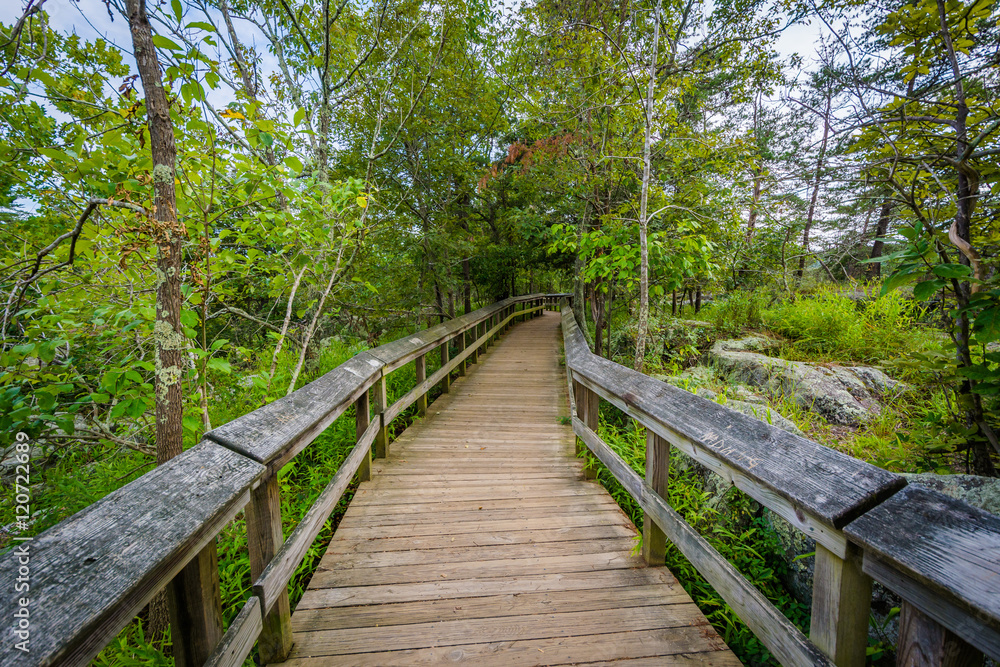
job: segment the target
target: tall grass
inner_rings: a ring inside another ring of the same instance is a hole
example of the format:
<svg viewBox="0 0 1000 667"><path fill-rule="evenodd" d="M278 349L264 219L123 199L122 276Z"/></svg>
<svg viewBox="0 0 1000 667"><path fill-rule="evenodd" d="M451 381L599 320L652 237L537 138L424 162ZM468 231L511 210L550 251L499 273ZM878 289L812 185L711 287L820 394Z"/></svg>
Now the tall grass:
<svg viewBox="0 0 1000 667"><path fill-rule="evenodd" d="M762 318L764 326L792 340L790 354L808 357L820 355L843 361L876 362L895 358L912 349L929 345L932 339L918 324L923 314L922 308L897 290L858 302L848 297L841 289L825 286L809 297L783 301L763 311Z"/></svg>
<svg viewBox="0 0 1000 667"><path fill-rule="evenodd" d="M705 305L700 314L702 318L712 323L719 332L729 335L738 334L747 329L757 329L763 326L763 316L765 309L769 306L770 296L763 290L747 291L735 291L716 301Z"/></svg>

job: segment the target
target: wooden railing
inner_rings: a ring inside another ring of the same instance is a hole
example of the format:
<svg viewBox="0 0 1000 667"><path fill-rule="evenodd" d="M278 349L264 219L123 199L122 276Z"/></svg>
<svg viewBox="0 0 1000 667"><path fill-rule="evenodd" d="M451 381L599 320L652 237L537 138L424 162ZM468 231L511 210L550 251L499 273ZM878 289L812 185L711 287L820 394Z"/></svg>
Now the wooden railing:
<svg viewBox="0 0 1000 667"><path fill-rule="evenodd" d="M865 665L873 578L903 598L898 656L900 665L982 665L982 652L1000 661L1000 518L919 486L905 487L905 479L592 354L568 303L563 302L562 323L574 431L585 446L621 484L645 512L643 550L648 564L663 564L667 539L673 543L783 665ZM816 542L812 613L808 638L668 505L670 448L676 448L773 511ZM606 400L647 428L645 480L632 470L597 434L600 400Z"/></svg>
<svg viewBox="0 0 1000 667"><path fill-rule="evenodd" d="M295 392L206 434L199 444L9 552L0 564L0 579L7 592L0 603L1 665L87 664L164 587L168 592L174 657L176 665L241 665L257 641L262 663L282 662L291 648L290 612L287 588L293 574L355 475L363 481L371 477L371 450L384 457L389 449L387 429L392 420L415 402L423 415L431 388L439 382L447 392L453 373L464 374L467 364L518 320L535 316L545 307L555 309L562 294L514 297L358 355ZM277 473L352 405L356 407L357 439L353 449L287 540L283 540ZM245 507L253 594L223 634L216 536ZM386 375L412 361L416 366L417 386L390 406L386 403ZM441 349L441 369L426 377L426 354ZM26 639L29 653L16 646ZM454 358L449 354L452 343L458 349ZM374 410L369 406L369 393L374 394ZM31 588L14 588L19 580Z"/></svg>

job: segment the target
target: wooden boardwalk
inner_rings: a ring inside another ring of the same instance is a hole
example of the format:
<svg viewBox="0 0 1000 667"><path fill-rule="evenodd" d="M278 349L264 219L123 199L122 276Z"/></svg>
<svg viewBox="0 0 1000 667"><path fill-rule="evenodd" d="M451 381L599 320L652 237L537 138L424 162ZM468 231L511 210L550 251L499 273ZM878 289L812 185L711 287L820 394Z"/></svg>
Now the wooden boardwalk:
<svg viewBox="0 0 1000 667"><path fill-rule="evenodd" d="M568 413L565 369L559 365L559 315L548 313L515 327L442 397L430 406L427 417L409 428L392 445L388 459L375 461L372 480L361 485L292 618L295 644L287 665L425 665L429 664L514 665L604 664L653 665L693 664L730 665L740 664L666 568L647 568L635 550L638 533L601 485L583 479L571 427L560 422Z"/></svg>

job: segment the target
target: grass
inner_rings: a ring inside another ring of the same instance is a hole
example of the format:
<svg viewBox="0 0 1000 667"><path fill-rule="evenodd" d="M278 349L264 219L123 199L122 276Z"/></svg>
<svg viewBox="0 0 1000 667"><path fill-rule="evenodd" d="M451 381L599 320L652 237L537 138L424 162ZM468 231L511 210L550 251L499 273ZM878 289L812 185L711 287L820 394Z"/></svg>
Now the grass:
<svg viewBox="0 0 1000 667"><path fill-rule="evenodd" d="M765 327L789 339L791 343L783 351L783 356L812 359L824 358L842 361L881 362L902 356L906 351L925 348L933 343L934 337L924 330L919 323L924 315L922 307L907 298L897 290L884 295L873 295L868 299L858 302L848 297L842 290L832 287L819 288L810 297L781 301L763 311L761 319Z"/></svg>

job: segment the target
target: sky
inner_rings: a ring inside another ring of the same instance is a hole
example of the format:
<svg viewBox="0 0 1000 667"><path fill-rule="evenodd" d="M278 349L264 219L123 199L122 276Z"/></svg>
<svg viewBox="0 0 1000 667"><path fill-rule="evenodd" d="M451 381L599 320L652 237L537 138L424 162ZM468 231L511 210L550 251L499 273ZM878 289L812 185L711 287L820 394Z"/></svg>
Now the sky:
<svg viewBox="0 0 1000 667"><path fill-rule="evenodd" d="M100 36L122 48L129 62L133 62L130 55L131 40L126 20L119 15L112 21L103 0L47 0L44 7L49 14L51 24L55 29L69 33L74 32L86 39L91 40ZM777 50L783 57L788 58L797 53L805 57L807 61L815 49L822 31L821 25L814 21L812 25L795 25L784 31L777 40ZM265 42L256 29L243 22L236 21L237 29L241 34L241 38L251 45L259 46L258 52L264 59L263 66L266 71L276 68L276 63L264 47ZM24 3L16 0L0 1L0 21L8 25L19 17L23 10ZM191 20L199 20L193 14L198 13L193 11ZM222 25L220 16L217 24Z"/></svg>

